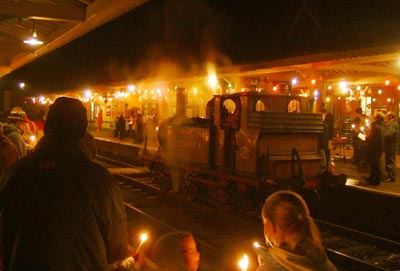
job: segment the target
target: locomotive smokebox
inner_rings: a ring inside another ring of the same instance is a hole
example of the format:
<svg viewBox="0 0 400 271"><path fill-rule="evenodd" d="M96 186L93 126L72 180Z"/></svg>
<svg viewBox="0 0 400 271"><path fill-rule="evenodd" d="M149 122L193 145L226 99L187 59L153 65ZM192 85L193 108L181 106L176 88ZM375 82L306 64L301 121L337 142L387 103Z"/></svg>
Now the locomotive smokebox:
<svg viewBox="0 0 400 271"><path fill-rule="evenodd" d="M176 116L179 117L186 117L186 89L184 88L176 88L177 93L176 94Z"/></svg>

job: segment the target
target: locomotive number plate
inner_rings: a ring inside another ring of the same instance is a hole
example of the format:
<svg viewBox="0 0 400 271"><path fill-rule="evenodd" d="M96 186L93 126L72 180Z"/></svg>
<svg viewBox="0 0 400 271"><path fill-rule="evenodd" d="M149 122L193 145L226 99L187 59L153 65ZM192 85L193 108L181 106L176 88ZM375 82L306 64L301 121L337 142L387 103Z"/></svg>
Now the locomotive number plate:
<svg viewBox="0 0 400 271"><path fill-rule="evenodd" d="M242 146L239 151L239 154L242 159L249 159L251 154L250 148L246 146Z"/></svg>

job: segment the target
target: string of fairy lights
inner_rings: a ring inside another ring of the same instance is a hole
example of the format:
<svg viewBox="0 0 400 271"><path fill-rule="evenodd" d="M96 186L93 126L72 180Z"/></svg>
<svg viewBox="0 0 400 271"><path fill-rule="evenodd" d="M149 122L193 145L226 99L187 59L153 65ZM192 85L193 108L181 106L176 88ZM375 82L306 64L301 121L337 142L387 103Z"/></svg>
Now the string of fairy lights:
<svg viewBox="0 0 400 271"><path fill-rule="evenodd" d="M84 103L108 104L127 103L140 107L140 104L148 101L168 103L174 101L176 92L172 90L182 87L186 89L186 93L188 97L188 101L196 101L203 104L216 94L222 94L249 91L249 88L241 87L237 84L233 84L223 76L217 76L216 73L210 73L205 79L200 77L192 79L188 78L179 80L178 84L168 83L154 83L124 84L112 86L101 86L79 90L68 92L70 93L42 95L30 98L32 103L36 103L44 105L50 104L59 96L66 95L75 97L79 99ZM320 101L326 103L331 103L337 100L344 100L350 102L361 102L364 107L368 104L374 103L379 99L385 98L387 103L394 103L396 93L392 89L400 90L400 86L393 86L389 80L385 80L380 86L353 85L344 80L340 81L336 84L328 84L322 92L316 79L312 79L307 83L300 86L299 80L296 76L287 84L291 84L291 90L295 95L305 97L311 97L316 101ZM280 91L280 84L272 85L272 89L257 88L255 91L277 92ZM25 83L20 83L21 90L25 87ZM388 91L384 87L391 87Z"/></svg>

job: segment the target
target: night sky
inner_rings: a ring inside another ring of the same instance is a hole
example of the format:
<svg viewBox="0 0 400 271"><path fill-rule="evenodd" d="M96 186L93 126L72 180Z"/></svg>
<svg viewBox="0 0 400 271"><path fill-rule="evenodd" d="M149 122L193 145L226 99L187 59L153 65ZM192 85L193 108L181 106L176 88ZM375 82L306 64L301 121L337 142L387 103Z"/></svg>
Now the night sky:
<svg viewBox="0 0 400 271"><path fill-rule="evenodd" d="M220 0L158 0L152 1L27 65L0 80L2 87L7 83L23 80L35 91L57 91L110 82L133 81L158 75L161 71L168 76L174 76L202 69L207 61L215 62L219 66L235 64L249 64L289 57L356 49L400 42L400 1L395 0Z"/></svg>

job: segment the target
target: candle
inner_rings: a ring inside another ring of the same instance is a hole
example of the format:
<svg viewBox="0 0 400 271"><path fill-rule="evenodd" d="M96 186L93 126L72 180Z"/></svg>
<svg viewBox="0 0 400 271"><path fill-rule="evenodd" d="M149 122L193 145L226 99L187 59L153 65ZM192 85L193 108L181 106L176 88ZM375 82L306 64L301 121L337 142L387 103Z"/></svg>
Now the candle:
<svg viewBox="0 0 400 271"><path fill-rule="evenodd" d="M254 242L253 244L254 248L259 248L268 249L266 247L262 246L257 242Z"/></svg>
<svg viewBox="0 0 400 271"><path fill-rule="evenodd" d="M249 259L247 255L245 253L242 258L239 260L238 264L239 266L241 271L247 271L249 263Z"/></svg>
<svg viewBox="0 0 400 271"><path fill-rule="evenodd" d="M148 236L146 233L142 233L140 236L140 239L141 241L139 245L136 250L135 254L137 254L139 251L144 242L147 240Z"/></svg>

